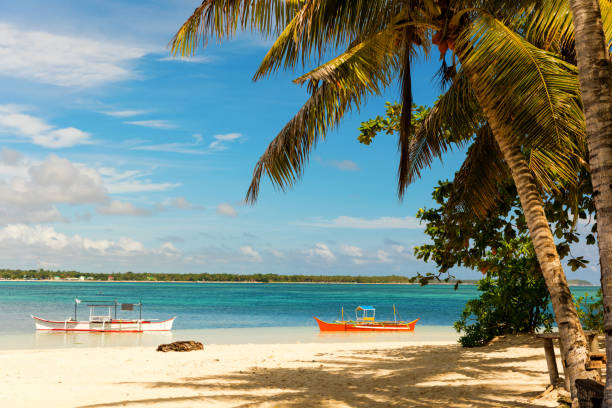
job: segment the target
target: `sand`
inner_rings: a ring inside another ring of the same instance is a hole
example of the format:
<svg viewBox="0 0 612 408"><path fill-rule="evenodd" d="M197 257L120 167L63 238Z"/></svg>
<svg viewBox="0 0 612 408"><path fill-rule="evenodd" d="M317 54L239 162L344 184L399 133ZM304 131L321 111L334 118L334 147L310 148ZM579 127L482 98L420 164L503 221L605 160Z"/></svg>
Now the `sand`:
<svg viewBox="0 0 612 408"><path fill-rule="evenodd" d="M486 347L465 350L456 344L410 345L403 343L341 343L206 345L204 350L186 353L161 353L150 347L94 348L0 351L0 405L7 407L361 407L515 407L558 406L552 398L536 398L547 388L548 378L544 354L540 342L528 336L507 336Z"/></svg>

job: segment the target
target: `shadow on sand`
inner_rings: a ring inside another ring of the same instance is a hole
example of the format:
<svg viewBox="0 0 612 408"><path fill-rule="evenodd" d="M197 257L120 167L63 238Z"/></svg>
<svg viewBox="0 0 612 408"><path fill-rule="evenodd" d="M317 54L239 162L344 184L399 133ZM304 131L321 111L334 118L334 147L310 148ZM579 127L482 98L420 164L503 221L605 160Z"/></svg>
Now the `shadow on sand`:
<svg viewBox="0 0 612 408"><path fill-rule="evenodd" d="M235 407L267 406L274 407L318 407L333 406L367 408L390 407L531 407L536 406L529 401L543 391L547 378L546 366L541 364L528 364L544 358L540 343L523 339L504 339L482 348L464 349L458 346L411 347L340 353L332 358L325 354L318 354L313 361L301 362L302 368L273 368L253 367L245 371L219 376L206 376L195 378L185 378L179 382L131 383L135 385L159 389L174 389L174 397L116 401L86 407L145 406L196 406L223 405ZM527 348L524 357L512 357L511 347ZM513 377L505 383L504 377ZM181 390L185 390L185 396L180 396Z"/></svg>

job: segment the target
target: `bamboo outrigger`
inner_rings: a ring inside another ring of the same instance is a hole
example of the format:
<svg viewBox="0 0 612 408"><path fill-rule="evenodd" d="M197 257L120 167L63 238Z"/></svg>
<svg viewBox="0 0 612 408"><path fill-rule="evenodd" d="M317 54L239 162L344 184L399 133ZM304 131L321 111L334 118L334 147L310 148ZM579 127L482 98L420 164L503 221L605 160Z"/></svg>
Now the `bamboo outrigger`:
<svg viewBox="0 0 612 408"><path fill-rule="evenodd" d="M393 305L394 317L394 321L375 321L375 308L372 306L358 306L355 310L356 317L355 320L344 320L344 308L341 309L341 320L330 323L326 322L314 317L319 326L320 331L414 331L415 326L419 319L418 318L410 322L404 321L398 321L396 318L396 309Z"/></svg>

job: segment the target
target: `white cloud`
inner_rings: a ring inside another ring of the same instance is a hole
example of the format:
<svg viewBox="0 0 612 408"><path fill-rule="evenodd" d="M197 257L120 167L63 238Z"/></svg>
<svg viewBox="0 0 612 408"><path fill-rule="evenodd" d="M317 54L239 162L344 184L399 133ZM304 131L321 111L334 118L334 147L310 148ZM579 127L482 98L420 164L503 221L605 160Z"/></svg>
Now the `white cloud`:
<svg viewBox="0 0 612 408"><path fill-rule="evenodd" d="M151 210L137 207L130 203L110 199L109 194L115 192L131 192L162 191L177 186L169 183L154 183L147 179L142 179L148 174L138 171L130 171L120 172L112 168L94 169L82 164L75 163L52 154L43 161L34 161L13 150L3 149L0 153L0 225L12 223L24 223L28 224L61 221L65 223L66 219L55 206L61 204L77 205L98 204L97 213L105 215L149 215ZM168 199L168 204L176 208L201 208L191 204L184 198L178 197L173 199ZM73 216L74 221L85 220L78 216Z"/></svg>
<svg viewBox="0 0 612 408"><path fill-rule="evenodd" d="M24 78L38 82L68 87L84 87L97 86L106 83L127 80L136 76L130 66L130 62L145 55L146 51L140 48L126 46L110 41L95 40L74 36L58 35L40 31L31 31L0 22L0 75L18 78Z"/></svg>
<svg viewBox="0 0 612 408"><path fill-rule="evenodd" d="M107 193L100 176L95 170L81 165L76 165L68 160L51 154L45 161L39 164L28 165L26 177L17 177L7 180L0 180L0 203L5 203L19 205L30 205L34 203L56 203L77 204L101 202L106 200Z"/></svg>
<svg viewBox="0 0 612 408"><path fill-rule="evenodd" d="M59 221L66 221L55 206L57 204L69 204L74 205L96 203L101 203L107 200L107 192L100 176L95 170L82 165L75 164L65 159L52 155L42 162L32 162L23 158L18 152L4 149L0 155L2 162L0 166L0 224L17 223L41 223Z"/></svg>
<svg viewBox="0 0 612 408"><path fill-rule="evenodd" d="M183 197L175 197L171 198L164 199L161 203L156 204L157 211L163 211L167 210L171 208L182 210L205 210L206 208L205 206L193 204Z"/></svg>
<svg viewBox="0 0 612 408"><path fill-rule="evenodd" d="M57 128L36 117L24 113L22 108L12 105L0 105L0 132L25 139L34 144L49 148L59 148L70 147L81 144L86 144L91 143L91 138L90 134L73 127Z"/></svg>
<svg viewBox="0 0 612 408"><path fill-rule="evenodd" d="M353 161L349 160L345 160L341 161L330 161L329 163L331 166L344 171L356 171L360 170L359 166Z"/></svg>
<svg viewBox="0 0 612 408"><path fill-rule="evenodd" d="M244 140L243 135L239 133L229 133L227 134L223 134L215 135L214 138L215 140L209 144L209 148L214 151L220 151L225 150L228 148L227 144L233 142L237 140Z"/></svg>
<svg viewBox="0 0 612 408"><path fill-rule="evenodd" d="M251 261L255 262L259 262L263 261L259 253L250 246L244 246L240 248L241 253L249 258Z"/></svg>
<svg viewBox="0 0 612 408"><path fill-rule="evenodd" d="M139 126L161 129L172 129L177 127L173 124L165 120L142 120L140 121L127 121L123 123Z"/></svg>
<svg viewBox="0 0 612 408"><path fill-rule="evenodd" d="M334 254L326 244L322 243L318 243L312 248L307 251L307 255L311 258L321 258L326 261L332 261L336 260L336 256Z"/></svg>
<svg viewBox="0 0 612 408"><path fill-rule="evenodd" d="M231 217L235 217L237 216L237 212L233 206L232 206L228 203L222 203L218 205L216 210L218 214Z"/></svg>
<svg viewBox="0 0 612 408"><path fill-rule="evenodd" d="M77 235L70 236L57 232L54 228L37 225L29 226L22 224L12 224L0 229L0 257L5 258L12 256L16 248L27 253L35 253L49 258L62 259L70 265L75 258L97 256L131 257L138 256L144 257L157 256L169 258L178 256L182 253L169 242L163 243L159 248L147 248L140 242L128 237L122 237L117 240L100 239L96 240Z"/></svg>
<svg viewBox="0 0 612 408"><path fill-rule="evenodd" d="M405 249L406 248L402 245L398 245L395 244L391 245L391 247L396 253L400 254L404 253Z"/></svg>
<svg viewBox="0 0 612 408"><path fill-rule="evenodd" d="M117 169L108 167L102 167L97 170L103 178L105 186L110 194L119 194L145 192L156 192L169 190L177 187L181 185L180 183L155 183L148 179L142 179L150 174L136 170L118 171Z"/></svg>
<svg viewBox="0 0 612 408"><path fill-rule="evenodd" d="M350 160L344 160L340 161L332 160L325 160L318 156L315 156L314 160L327 167L333 167L340 170L345 171L359 171L360 169L358 165L354 161Z"/></svg>
<svg viewBox="0 0 612 408"><path fill-rule="evenodd" d="M25 207L21 206L0 206L0 225L5 225L13 223L36 224L54 222L67 222L67 220L59 211L55 206L47 204L43 205Z"/></svg>
<svg viewBox="0 0 612 408"><path fill-rule="evenodd" d="M363 250L360 248L356 246L346 245L344 244L340 246L340 251L342 254L354 257L363 257Z"/></svg>
<svg viewBox="0 0 612 408"><path fill-rule="evenodd" d="M139 216L143 216L150 215L151 211L144 208L140 208L135 206L131 203L127 202L123 202L118 200L113 200L106 205L97 207L96 210L99 214L106 215L122 215Z"/></svg>
<svg viewBox="0 0 612 408"><path fill-rule="evenodd" d="M149 111L143 110L119 110L115 111L106 111L101 113L103 113L110 116L122 118L137 116L149 113Z"/></svg>
<svg viewBox="0 0 612 408"><path fill-rule="evenodd" d="M192 208L192 205L183 197L177 197L172 199L171 204L173 207L181 209L188 209Z"/></svg>
<svg viewBox="0 0 612 408"><path fill-rule="evenodd" d="M285 254L282 252L278 250L274 249L270 249L269 252L274 256L277 258L282 259L286 258Z"/></svg>
<svg viewBox="0 0 612 408"><path fill-rule="evenodd" d="M155 151L199 155L208 153L207 151L202 149L202 143L203 139L201 135L195 133L193 136L194 141L190 143L186 142L178 142L150 145L137 144L130 149L132 150Z"/></svg>
<svg viewBox="0 0 612 408"><path fill-rule="evenodd" d="M174 61L178 62L199 63L206 63L210 62L214 59L213 58L209 56L173 56L169 55L171 56L166 56L158 59L158 61Z"/></svg>
<svg viewBox="0 0 612 408"><path fill-rule="evenodd" d="M5 164L9 166L16 166L20 164L23 158L22 154L17 151L11 149L3 148L0 152L0 161Z"/></svg>
<svg viewBox="0 0 612 408"><path fill-rule="evenodd" d="M298 224L300 225L312 227L335 228L356 229L421 229L423 228L419 223L418 219L411 217L382 217L374 219L368 219L345 216L340 216L331 220L320 219L310 222L302 222Z"/></svg>
<svg viewBox="0 0 612 408"><path fill-rule="evenodd" d="M376 257L379 262L384 263L390 263L391 261L391 259L389 255L386 251L382 250L378 250L376 254Z"/></svg>

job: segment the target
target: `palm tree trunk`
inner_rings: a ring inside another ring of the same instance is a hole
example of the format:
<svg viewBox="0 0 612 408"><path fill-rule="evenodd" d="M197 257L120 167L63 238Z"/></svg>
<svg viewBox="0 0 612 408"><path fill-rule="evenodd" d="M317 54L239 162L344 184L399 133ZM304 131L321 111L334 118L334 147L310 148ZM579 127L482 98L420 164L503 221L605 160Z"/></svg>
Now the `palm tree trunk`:
<svg viewBox="0 0 612 408"><path fill-rule="evenodd" d="M519 146L509 137L512 131L510 127L498 120L495 109L487 104L484 98L479 97L476 87L478 83L477 79L472 75L471 80L472 88L486 117L505 160L509 168L518 192L522 208L543 276L549 292L560 336L561 347L566 373L569 377L572 397L577 396L574 384L576 379L589 377L585 367L588 356L587 343L561 263L550 227L545 214L543 200L527 162Z"/></svg>
<svg viewBox="0 0 612 408"><path fill-rule="evenodd" d="M598 0L570 0L575 32L575 45L580 84L586 120L586 125L594 199L597 216L598 240L604 308L604 327L606 335L607 373L604 401L604 407L612 407L612 93L612 65L606 45Z"/></svg>

